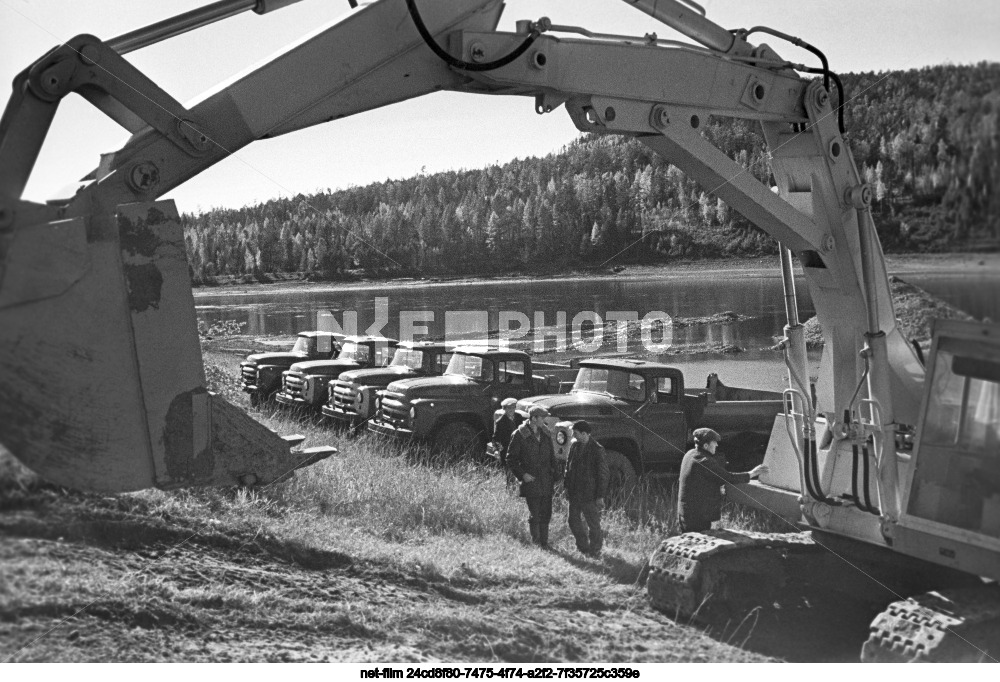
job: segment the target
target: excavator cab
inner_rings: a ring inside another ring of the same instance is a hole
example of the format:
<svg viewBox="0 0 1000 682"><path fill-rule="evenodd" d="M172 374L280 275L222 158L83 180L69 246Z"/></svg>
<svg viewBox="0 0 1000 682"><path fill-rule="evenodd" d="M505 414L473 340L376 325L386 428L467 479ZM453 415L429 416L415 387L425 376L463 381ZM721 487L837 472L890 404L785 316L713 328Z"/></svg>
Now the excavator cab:
<svg viewBox="0 0 1000 682"><path fill-rule="evenodd" d="M895 530L895 545L907 554L1000 579L996 557L1000 547L1000 361L1000 325L940 320L935 323L926 392L909 479L904 485L903 513Z"/></svg>

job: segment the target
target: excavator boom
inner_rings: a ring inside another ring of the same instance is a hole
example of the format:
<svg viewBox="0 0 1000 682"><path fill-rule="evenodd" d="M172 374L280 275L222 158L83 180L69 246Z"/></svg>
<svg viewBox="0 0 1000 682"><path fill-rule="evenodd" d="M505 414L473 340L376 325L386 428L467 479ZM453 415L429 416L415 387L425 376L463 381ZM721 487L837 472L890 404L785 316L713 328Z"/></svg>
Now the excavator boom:
<svg viewBox="0 0 1000 682"><path fill-rule="evenodd" d="M381 0L320 31L186 109L119 54L176 32L168 25L158 25L106 43L84 34L55 49L20 74L0 126L0 244L4 274L0 290L5 339L0 344L0 373L16 390L4 394L0 440L45 477L87 487L180 484L156 462L179 458L175 418L184 421L186 459L199 459L210 439L208 409L193 398L203 386L175 208L156 198L251 142L443 89L533 97L539 114L564 106L579 130L635 135L778 239L805 264L820 314L827 313L828 356L820 383L820 411L838 416L856 388L858 342L868 330L852 311L870 306L893 361L879 365L898 400L881 399L886 423L915 414L919 401L907 398L922 379L919 364L896 330L885 272L877 267L866 289L856 236L872 230L861 202L864 192L822 83L804 80L772 50L717 27L688 5L675 2L630 3L711 47L685 47L642 40L575 39L544 34L561 28L548 20L519 22L515 34L495 31L503 5L497 0L465 2ZM77 92L134 134L120 151L104 155L84 187L65 203L34 205L19 198L60 100ZM758 119L772 148L777 195L708 143L699 132L710 115ZM25 371L24 339L31 338L45 376ZM213 15L250 3L225 0ZM185 477L185 481L213 482L215 474ZM801 391L805 368L791 366ZM185 15L178 22L187 28L200 20Z"/></svg>

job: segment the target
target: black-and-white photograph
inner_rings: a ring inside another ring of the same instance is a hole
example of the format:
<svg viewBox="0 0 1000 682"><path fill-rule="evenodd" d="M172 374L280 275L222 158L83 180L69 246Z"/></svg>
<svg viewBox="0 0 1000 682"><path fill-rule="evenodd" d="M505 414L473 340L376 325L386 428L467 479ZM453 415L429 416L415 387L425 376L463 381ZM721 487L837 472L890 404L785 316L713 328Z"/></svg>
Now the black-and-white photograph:
<svg viewBox="0 0 1000 682"><path fill-rule="evenodd" d="M636 0L0 0L0 80L11 84L0 124L0 661L26 680L30 663L327 663L346 678L650 678L671 673L670 663L1000 662L1000 6L996 2ZM746 675L782 675L780 668L752 666Z"/></svg>

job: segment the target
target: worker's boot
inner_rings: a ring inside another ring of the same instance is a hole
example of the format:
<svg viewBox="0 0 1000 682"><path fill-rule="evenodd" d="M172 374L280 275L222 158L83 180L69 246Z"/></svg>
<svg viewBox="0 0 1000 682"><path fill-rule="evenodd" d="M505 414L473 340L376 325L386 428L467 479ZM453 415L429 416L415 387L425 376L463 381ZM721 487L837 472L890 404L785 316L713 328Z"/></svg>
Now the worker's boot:
<svg viewBox="0 0 1000 682"><path fill-rule="evenodd" d="M529 530L531 538L533 544L539 544L540 538L539 529L539 525L537 522L529 521Z"/></svg>
<svg viewBox="0 0 1000 682"><path fill-rule="evenodd" d="M540 523L538 527L538 543L542 549L548 549L549 547L548 543L549 523Z"/></svg>

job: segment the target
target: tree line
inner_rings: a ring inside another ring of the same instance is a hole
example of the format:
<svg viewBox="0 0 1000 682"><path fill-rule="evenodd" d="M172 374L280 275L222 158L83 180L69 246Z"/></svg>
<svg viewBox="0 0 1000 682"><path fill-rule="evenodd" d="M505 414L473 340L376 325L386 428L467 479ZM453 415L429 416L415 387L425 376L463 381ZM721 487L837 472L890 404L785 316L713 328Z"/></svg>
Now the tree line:
<svg viewBox="0 0 1000 682"><path fill-rule="evenodd" d="M584 135L557 153L474 170L452 171L269 201L239 209L218 209L183 217L193 282L207 282L224 275L262 276L268 273L310 273L318 277L339 277L359 270L379 275L480 273L554 269L608 263L654 262L684 259L757 256L776 253L777 242L636 140L622 137ZM916 70L845 75L847 136L860 172L875 191L874 214L879 235L887 252L911 252L995 248L1000 242L1000 98L1000 64L982 63L964 66L944 65ZM703 127L704 136L762 182L772 182L769 162L758 124L742 120L714 119Z"/></svg>

